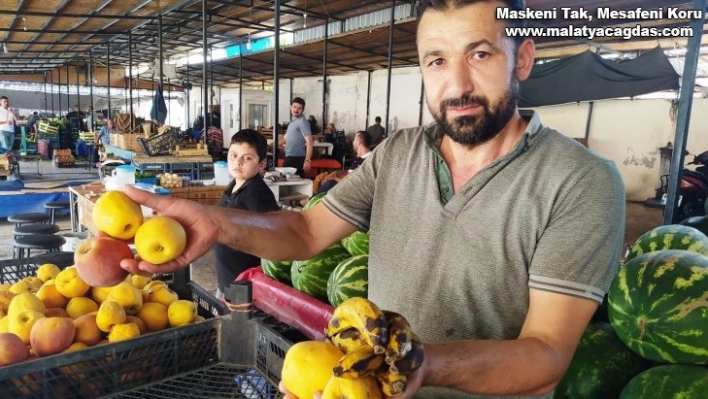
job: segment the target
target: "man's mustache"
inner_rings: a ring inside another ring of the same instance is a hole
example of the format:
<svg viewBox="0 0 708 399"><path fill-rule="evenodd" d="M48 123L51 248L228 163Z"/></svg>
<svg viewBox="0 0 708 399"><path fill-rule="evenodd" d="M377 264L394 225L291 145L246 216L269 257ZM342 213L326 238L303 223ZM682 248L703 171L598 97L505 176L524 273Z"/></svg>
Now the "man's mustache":
<svg viewBox="0 0 708 399"><path fill-rule="evenodd" d="M470 106L482 106L486 108L488 105L488 101L485 97L479 96L463 96L465 97L446 99L441 102L441 109L445 110L446 109L451 107L454 108Z"/></svg>

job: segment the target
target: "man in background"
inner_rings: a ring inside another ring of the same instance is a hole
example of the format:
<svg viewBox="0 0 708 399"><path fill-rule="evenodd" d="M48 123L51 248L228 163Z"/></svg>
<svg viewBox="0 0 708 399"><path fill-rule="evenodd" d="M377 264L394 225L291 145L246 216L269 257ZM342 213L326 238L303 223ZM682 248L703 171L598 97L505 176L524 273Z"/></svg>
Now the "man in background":
<svg viewBox="0 0 708 399"><path fill-rule="evenodd" d="M18 118L14 110L10 106L9 98L3 95L0 99L0 147L4 148L11 152L14 141L15 131L15 123Z"/></svg>
<svg viewBox="0 0 708 399"><path fill-rule="evenodd" d="M285 155L283 167L295 167L299 176L304 177L304 172L310 170L313 152L314 142L309 121L304 117L305 101L301 97L296 97L292 100L290 109L292 120L288 125L284 141Z"/></svg>
<svg viewBox="0 0 708 399"><path fill-rule="evenodd" d="M375 123L367 128L367 132L371 133L372 141L374 146L379 144L383 139L385 135L385 129L381 125L381 121L382 121L380 116L375 116Z"/></svg>

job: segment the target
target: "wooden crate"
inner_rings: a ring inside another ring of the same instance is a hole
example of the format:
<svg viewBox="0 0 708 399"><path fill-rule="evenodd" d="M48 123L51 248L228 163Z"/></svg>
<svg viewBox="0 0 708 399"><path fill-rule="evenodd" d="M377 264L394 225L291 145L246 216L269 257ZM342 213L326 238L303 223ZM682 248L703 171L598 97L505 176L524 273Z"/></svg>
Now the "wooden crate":
<svg viewBox="0 0 708 399"><path fill-rule="evenodd" d="M138 135L134 134L122 133L117 135L117 142L114 144L120 148L130 151L138 152L142 152L142 151L137 139Z"/></svg>
<svg viewBox="0 0 708 399"><path fill-rule="evenodd" d="M92 213L95 201L96 201L102 192L94 194L90 192L83 195L77 196L78 217L80 225L84 226L94 235L98 235L99 231L95 225L92 219Z"/></svg>
<svg viewBox="0 0 708 399"><path fill-rule="evenodd" d="M177 145L172 155L179 156L192 156L205 155L209 155L208 150L201 142L195 145L191 144L183 145Z"/></svg>
<svg viewBox="0 0 708 399"><path fill-rule="evenodd" d="M191 187L173 188L169 189L170 195L174 197L193 200L209 206L217 205L222 195L226 188L226 186L204 186L200 187Z"/></svg>

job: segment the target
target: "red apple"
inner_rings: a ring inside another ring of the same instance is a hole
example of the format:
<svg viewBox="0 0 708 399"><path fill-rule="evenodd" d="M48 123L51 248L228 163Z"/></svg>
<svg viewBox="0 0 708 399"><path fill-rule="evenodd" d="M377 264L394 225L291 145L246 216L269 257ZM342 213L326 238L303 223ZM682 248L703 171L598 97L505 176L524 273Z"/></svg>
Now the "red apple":
<svg viewBox="0 0 708 399"><path fill-rule="evenodd" d="M109 237L90 237L81 243L81 245L75 250L74 260L77 271L82 280L91 286L96 287L112 286L119 283L125 279L128 274L128 272L120 267L120 261L124 259L133 258L133 252L125 241Z"/></svg>

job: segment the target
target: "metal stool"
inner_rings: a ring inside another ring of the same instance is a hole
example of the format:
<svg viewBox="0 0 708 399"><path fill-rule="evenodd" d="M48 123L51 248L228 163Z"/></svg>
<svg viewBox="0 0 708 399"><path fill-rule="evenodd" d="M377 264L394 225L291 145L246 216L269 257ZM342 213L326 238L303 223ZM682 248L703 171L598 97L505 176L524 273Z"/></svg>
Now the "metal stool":
<svg viewBox="0 0 708 399"><path fill-rule="evenodd" d="M19 236L24 236L36 234L52 234L56 233L61 229L56 224L42 223L37 223L33 224L29 224L20 226L14 228L13 233L15 239Z"/></svg>
<svg viewBox="0 0 708 399"><path fill-rule="evenodd" d="M45 203L44 208L49 210L50 219L49 222L53 224L55 223L55 211L59 209L69 209L70 203L69 201L52 201L52 202Z"/></svg>
<svg viewBox="0 0 708 399"><path fill-rule="evenodd" d="M15 227L18 227L24 224L41 223L47 223L50 219L50 215L43 213L21 213L8 216L7 220L10 222L15 223Z"/></svg>
<svg viewBox="0 0 708 399"><path fill-rule="evenodd" d="M18 258L30 257L30 251L33 249L38 249L45 250L45 252L59 252L61 247L66 241L63 237L52 234L33 234L35 235L20 236L14 240L15 253L15 257Z"/></svg>

